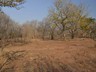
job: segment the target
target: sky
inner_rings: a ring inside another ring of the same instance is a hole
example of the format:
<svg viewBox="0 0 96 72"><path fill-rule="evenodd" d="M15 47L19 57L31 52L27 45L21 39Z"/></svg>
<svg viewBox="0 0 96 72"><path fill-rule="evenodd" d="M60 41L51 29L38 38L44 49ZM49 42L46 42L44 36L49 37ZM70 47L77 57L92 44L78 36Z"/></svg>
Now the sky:
<svg viewBox="0 0 96 72"><path fill-rule="evenodd" d="M17 22L21 24L27 21L38 20L38 21L42 21L42 19L44 19L48 14L48 12L49 8L53 6L54 0L26 0L26 3L20 6L23 7L19 10L18 10L14 8L9 8L7 7L3 8L3 10L9 17L10 15L10 18ZM73 3L78 5L82 3L88 8L89 16L95 18L96 18L96 0L71 0Z"/></svg>

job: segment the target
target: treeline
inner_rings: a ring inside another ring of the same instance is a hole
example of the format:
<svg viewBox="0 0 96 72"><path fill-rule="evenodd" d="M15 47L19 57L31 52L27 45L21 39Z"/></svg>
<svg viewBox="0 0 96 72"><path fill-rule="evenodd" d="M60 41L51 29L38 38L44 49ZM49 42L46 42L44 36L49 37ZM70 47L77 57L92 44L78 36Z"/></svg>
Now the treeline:
<svg viewBox="0 0 96 72"><path fill-rule="evenodd" d="M33 35L35 39L36 38L38 37L44 39L52 39L50 40L57 39L64 39L69 38L74 39L76 37L84 37L95 39L96 37L96 28L95 30L96 24L96 19L88 17L88 14L85 7L82 4L77 6L78 5L76 5L71 2L64 0L58 0L54 3L54 7L50 9L49 10L49 15L41 22L35 21L35 22L33 21L28 24L28 22L27 24L26 22L27 28L29 24L29 27L31 27L26 30L31 29L26 33L30 32L32 33L28 33L31 34L31 35L33 39ZM34 30L32 30L33 28ZM31 31L35 31L33 32Z"/></svg>
<svg viewBox="0 0 96 72"><path fill-rule="evenodd" d="M11 39L10 40L14 39L18 40L19 39L23 40L30 39L50 39L52 40L57 39L55 40L67 39L72 38L70 39L79 38L90 38L95 39L96 37L96 19L88 17L88 16L87 12L85 8L82 4L77 6L78 5L76 5L71 2L64 0L56 0L54 4L54 7L53 7L49 9L49 13L47 17L41 21L34 20L30 22L27 22L21 25L17 23L10 19L10 17L3 13L0 13L0 40L7 40Z"/></svg>
<svg viewBox="0 0 96 72"><path fill-rule="evenodd" d="M21 34L20 31L20 27L17 23L10 19L10 17L3 13L0 13L0 40L5 39L10 39L22 36L19 34Z"/></svg>

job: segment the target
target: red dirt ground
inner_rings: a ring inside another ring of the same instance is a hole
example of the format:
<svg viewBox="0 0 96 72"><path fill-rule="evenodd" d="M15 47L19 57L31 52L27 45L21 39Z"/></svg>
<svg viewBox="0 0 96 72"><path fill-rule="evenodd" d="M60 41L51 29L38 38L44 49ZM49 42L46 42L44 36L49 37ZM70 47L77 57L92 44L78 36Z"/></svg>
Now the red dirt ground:
<svg viewBox="0 0 96 72"><path fill-rule="evenodd" d="M43 57L44 56L52 57L54 60L57 59L64 63L72 66L79 69L81 71L79 72L84 72L81 70L85 69L85 72L96 72L96 67L95 69L96 65L96 42L90 39L82 39L84 38L80 39L69 40L63 41L57 41L53 40L55 41L49 40L44 41L42 40L32 40L32 42L25 45L19 46L10 46L5 49L7 51L22 51L22 50L26 51L26 55L25 56L21 62L19 61L16 63L19 64L27 60L30 61L35 58L35 57L39 55L39 56Z"/></svg>

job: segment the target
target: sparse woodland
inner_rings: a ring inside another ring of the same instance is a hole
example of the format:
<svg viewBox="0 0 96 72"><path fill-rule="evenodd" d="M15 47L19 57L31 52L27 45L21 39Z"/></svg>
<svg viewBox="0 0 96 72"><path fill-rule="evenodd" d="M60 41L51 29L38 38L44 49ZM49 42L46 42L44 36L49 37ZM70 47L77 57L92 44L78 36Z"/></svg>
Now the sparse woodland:
<svg viewBox="0 0 96 72"><path fill-rule="evenodd" d="M95 29L96 19L89 17L88 18L88 14L86 9L87 8L82 5L82 4L77 6L77 5L74 4L65 0L58 0L54 3L54 7L49 9L49 14L46 18L41 21L33 20L34 21L23 23L25 24L20 25L12 20L11 21L10 17L6 15L7 14L1 12L0 15L0 40L4 39L8 40L9 39L24 38L35 39L48 39L52 40L65 39L71 38L69 39L80 38L90 38L94 39L96 38L95 35L96 30ZM5 4L4 6L6 7L7 5ZM1 8L3 6L2 4Z"/></svg>
<svg viewBox="0 0 96 72"><path fill-rule="evenodd" d="M63 40L63 41L68 39L81 38L90 38L94 40L96 40L96 19L92 18L93 17L88 17L88 13L85 6L81 4L82 5L76 5L69 1L65 0L57 0L54 2L54 6L49 9L48 16L41 21L34 20L29 22L29 21L21 25L14 21L7 15L2 11L2 7L12 7L17 9L21 9L18 7L26 1L24 0L0 0L0 60L4 59L4 61L2 62L0 62L0 72L15 72L14 70L14 66L12 66L9 68L8 64L12 63L13 62L19 58L22 58L24 56L24 52L26 51L16 51L8 52L4 51L4 49L6 46L11 44L11 45L15 43L19 43L24 44L33 39L50 40L54 40L58 41L59 40ZM38 57L36 60L32 60L36 63L37 67L32 69L34 69L34 71L30 69L31 63L29 62L26 63L24 67L24 72L77 72L75 71L71 71L73 70L69 69L71 67L66 67L68 66L62 63L56 62L52 62L53 63L55 63L60 70L58 68L56 71L54 64L51 67L51 62L50 58L47 62L47 59L45 58L43 59ZM40 69L41 67L41 70L36 71L38 67ZM96 61L93 62L96 64ZM45 70L42 68L45 67ZM39 59L41 60L39 63ZM34 63L33 66L35 66ZM94 70L93 72L95 72ZM39 67L38 66L39 64ZM95 66L96 68L96 65Z"/></svg>

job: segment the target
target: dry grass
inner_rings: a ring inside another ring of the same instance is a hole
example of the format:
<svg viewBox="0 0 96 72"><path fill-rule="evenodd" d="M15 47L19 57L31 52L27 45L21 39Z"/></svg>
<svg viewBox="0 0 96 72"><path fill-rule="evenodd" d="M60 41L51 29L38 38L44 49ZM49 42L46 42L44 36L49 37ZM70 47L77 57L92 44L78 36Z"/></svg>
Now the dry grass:
<svg viewBox="0 0 96 72"><path fill-rule="evenodd" d="M52 60L52 58L47 57L43 57L39 56L38 57L32 60L33 61L28 61L24 64L23 69L24 67L23 71L26 72L72 72L73 71L71 67L70 66L63 63L64 62L59 62L61 61L54 59L56 60Z"/></svg>
<svg viewBox="0 0 96 72"><path fill-rule="evenodd" d="M14 51L12 52L17 51L25 51L26 53L23 58L22 58L11 63L9 63L14 65L14 71L9 71L10 72L96 72L96 46L95 48L96 42L90 39L73 39L75 40L66 41L68 40L64 41L53 41L49 40L45 41L39 40L32 40L32 43L31 43L24 45L20 46L16 46L10 45L12 46L7 46L5 50L3 51L7 52ZM9 66L11 66L10 64ZM7 71L8 72L8 69Z"/></svg>

